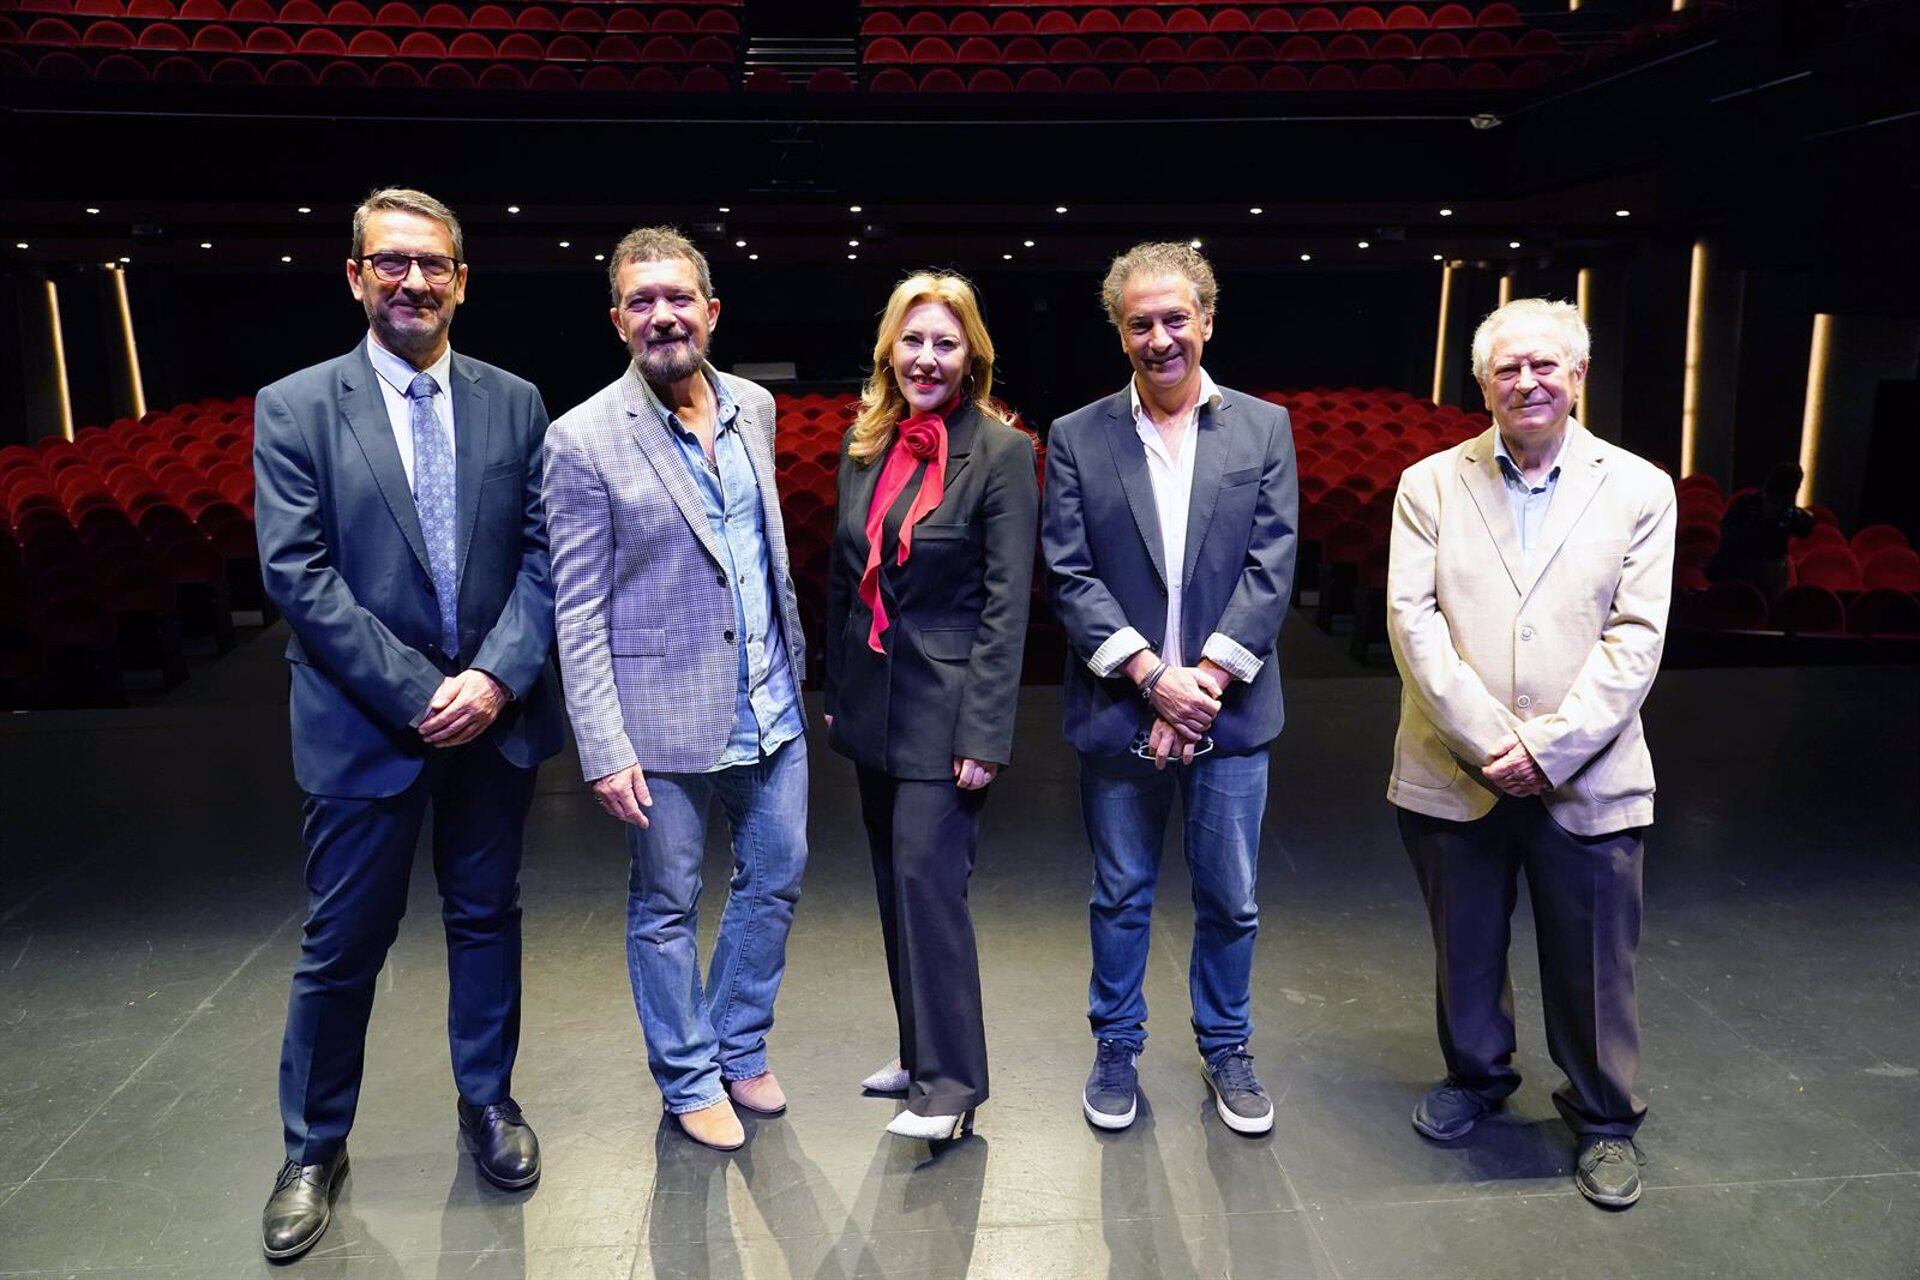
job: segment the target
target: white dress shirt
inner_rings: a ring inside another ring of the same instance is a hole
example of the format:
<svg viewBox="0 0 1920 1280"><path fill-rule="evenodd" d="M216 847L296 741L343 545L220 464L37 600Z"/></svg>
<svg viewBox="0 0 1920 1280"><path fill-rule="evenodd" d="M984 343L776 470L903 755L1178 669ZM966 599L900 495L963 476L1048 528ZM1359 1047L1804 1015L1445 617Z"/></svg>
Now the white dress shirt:
<svg viewBox="0 0 1920 1280"><path fill-rule="evenodd" d="M1223 396L1202 367L1198 400L1178 432L1177 453L1169 450L1161 433L1142 403L1136 382L1130 379L1128 387L1135 429L1144 447L1162 542L1162 562L1166 566L1168 604L1160 657L1171 666L1187 666L1181 633L1184 592L1184 567L1197 440L1198 415L1203 407L1217 410ZM1144 636L1130 625L1116 632L1094 652L1088 666L1100 678L1110 677L1135 654L1150 647ZM1208 637L1201 654L1244 682L1253 680L1263 662L1231 638L1217 632Z"/></svg>
<svg viewBox="0 0 1920 1280"><path fill-rule="evenodd" d="M411 493L414 483L414 446L410 400L407 391L417 372L424 372L433 378L439 390L432 400L435 418L447 442L449 454L453 454L454 420L450 381L451 349L450 345L434 363L423 371L416 371L409 362L384 348L370 334L367 346Z"/></svg>

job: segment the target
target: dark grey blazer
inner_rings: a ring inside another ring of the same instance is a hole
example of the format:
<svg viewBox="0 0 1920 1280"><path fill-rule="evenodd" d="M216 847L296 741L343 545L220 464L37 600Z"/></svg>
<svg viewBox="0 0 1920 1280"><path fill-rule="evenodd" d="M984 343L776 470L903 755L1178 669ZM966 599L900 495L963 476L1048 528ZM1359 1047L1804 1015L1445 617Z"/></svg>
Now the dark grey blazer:
<svg viewBox="0 0 1920 1280"><path fill-rule="evenodd" d="M1297 533L1297 473L1288 412L1258 398L1222 388L1220 408L1199 413L1184 566L1167 566L1144 446L1136 432L1128 393L1123 391L1056 420L1048 436L1048 476L1042 538L1056 609L1071 646L1064 692L1065 734L1076 750L1095 755L1121 754L1149 721L1145 702L1124 674L1101 680L1086 664L1102 643L1130 624L1158 651L1165 641L1168 574L1183 574L1182 649L1196 663L1208 636L1219 631L1263 661L1252 683L1233 682L1211 732L1220 751L1250 751L1277 737L1285 718L1276 656L1278 635L1290 599Z"/></svg>
<svg viewBox="0 0 1920 1280"><path fill-rule="evenodd" d="M873 615L856 592L870 550L864 527L885 458L863 465L849 458L844 439L838 475L838 509L829 564L829 601L825 641L825 710L835 717L828 744L859 763L902 779L949 779L954 757L1009 763L1035 556L1038 492L1033 442L1024 432L966 406L948 423L949 457L943 501L914 528L911 553L905 566L888 556L882 561L882 588L890 620L879 655L867 645Z"/></svg>
<svg viewBox="0 0 1920 1280"><path fill-rule="evenodd" d="M459 563L459 654L441 653L439 615L423 536L391 426L364 343L345 356L306 368L261 390L255 404L256 525L265 589L290 622L292 740L296 780L310 794L364 798L397 794L411 783L432 751L412 728L445 675L470 667L488 671L515 696L485 736L511 763L527 769L558 752L565 740L557 685L549 660L555 634L547 539L539 485L547 415L536 388L510 373L455 353L452 363Z"/></svg>

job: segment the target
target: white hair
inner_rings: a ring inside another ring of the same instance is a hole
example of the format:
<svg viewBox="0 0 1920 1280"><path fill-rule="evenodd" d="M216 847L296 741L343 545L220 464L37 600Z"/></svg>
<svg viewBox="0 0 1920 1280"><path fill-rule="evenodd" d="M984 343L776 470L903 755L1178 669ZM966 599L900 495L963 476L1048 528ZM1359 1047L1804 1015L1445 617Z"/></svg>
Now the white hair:
<svg viewBox="0 0 1920 1280"><path fill-rule="evenodd" d="M1523 298L1514 300L1488 314L1477 327L1471 343L1472 373L1477 382L1484 382L1489 374L1493 343L1497 332L1511 321L1545 321L1560 331L1566 354L1571 363L1577 365L1588 360L1590 352L1589 331L1575 304L1541 298Z"/></svg>

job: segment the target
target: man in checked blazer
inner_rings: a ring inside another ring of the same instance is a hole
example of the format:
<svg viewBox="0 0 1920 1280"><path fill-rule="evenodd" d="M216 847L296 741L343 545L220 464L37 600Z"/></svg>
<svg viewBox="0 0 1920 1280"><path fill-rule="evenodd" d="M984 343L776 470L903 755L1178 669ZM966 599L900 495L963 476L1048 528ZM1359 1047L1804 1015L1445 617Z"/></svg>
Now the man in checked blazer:
<svg viewBox="0 0 1920 1280"><path fill-rule="evenodd" d="M1641 1194L1634 1137L1646 1109L1631 1091L1639 1062L1634 962L1641 922L1643 835L1653 817L1654 778L1638 713L1658 671L1669 604L1676 515L1674 485L1654 466L1588 432L1571 415L1588 367L1588 333L1574 306L1523 298L1490 314L1473 337L1473 367L1495 424L1480 436L1414 464L1402 477L1396 499L1389 568L1389 634L1404 686L1389 792L1428 907L1437 955L1437 1023L1448 1074L1414 1109L1415 1129L1439 1142L1463 1137L1519 1085L1507 950L1518 875L1525 868L1536 926L1549 1051L1568 1079L1553 1100L1579 1140L1575 1185L1597 1205L1624 1209Z"/></svg>
<svg viewBox="0 0 1920 1280"><path fill-rule="evenodd" d="M773 398L763 387L714 370L705 357L720 310L704 255L672 227L630 232L610 255L611 319L633 359L621 378L554 422L547 436L545 474L560 656L566 697L584 772L604 810L625 823L630 856L627 949L631 983L652 1073L680 1127L694 1140L723 1150L740 1146L745 1136L732 1104L769 1116L785 1110L785 1098L767 1063L766 1041L806 855L807 758L799 693L805 653L775 482ZM695 947L707 813L717 799L732 828L734 873L704 985Z"/></svg>

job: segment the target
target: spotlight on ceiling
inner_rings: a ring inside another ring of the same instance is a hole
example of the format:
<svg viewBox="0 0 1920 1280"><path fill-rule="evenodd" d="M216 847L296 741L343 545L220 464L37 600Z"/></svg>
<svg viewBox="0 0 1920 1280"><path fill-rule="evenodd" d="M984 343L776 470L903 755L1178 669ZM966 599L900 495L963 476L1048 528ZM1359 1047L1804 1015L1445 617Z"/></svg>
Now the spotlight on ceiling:
<svg viewBox="0 0 1920 1280"><path fill-rule="evenodd" d="M1257 206L1253 206L1249 208L1249 212L1251 215L1258 216L1262 215L1264 211L1263 207Z"/></svg>
<svg viewBox="0 0 1920 1280"><path fill-rule="evenodd" d="M757 261L760 256L757 252L747 254L748 259Z"/></svg>
<svg viewBox="0 0 1920 1280"><path fill-rule="evenodd" d="M1444 217L1451 217L1454 213L1454 209L1447 207L1443 207L1438 210L1439 216Z"/></svg>
<svg viewBox="0 0 1920 1280"><path fill-rule="evenodd" d="M89 206L85 208L85 212L89 215L98 215L101 211L99 207Z"/></svg>
<svg viewBox="0 0 1920 1280"><path fill-rule="evenodd" d="M568 240L562 240L557 243L563 249L571 247L571 242Z"/></svg>
<svg viewBox="0 0 1920 1280"><path fill-rule="evenodd" d="M282 255L280 259L281 263L291 263L292 259L291 255Z"/></svg>
<svg viewBox="0 0 1920 1280"><path fill-rule="evenodd" d="M1614 210L1616 218L1626 218L1631 216L1631 210L1624 208Z"/></svg>
<svg viewBox="0 0 1920 1280"><path fill-rule="evenodd" d="M1361 240L1357 242L1357 247L1362 250L1366 250L1370 248L1370 242L1366 240Z"/></svg>
<svg viewBox="0 0 1920 1280"><path fill-rule="evenodd" d="M312 207L303 205L297 207L296 212L302 215L307 215L312 213Z"/></svg>
<svg viewBox="0 0 1920 1280"><path fill-rule="evenodd" d="M1312 260L1312 255L1309 253L1302 253L1299 259L1303 262L1308 262Z"/></svg>
<svg viewBox="0 0 1920 1280"><path fill-rule="evenodd" d="M742 248L746 247L747 242L743 239L739 239L734 242L736 248Z"/></svg>
<svg viewBox="0 0 1920 1280"><path fill-rule="evenodd" d="M1056 205L1053 211L1057 214L1063 215L1069 212L1068 207L1063 205Z"/></svg>
<svg viewBox="0 0 1920 1280"><path fill-rule="evenodd" d="M517 205L510 205L506 207L506 212L511 215L518 215L521 211L521 207Z"/></svg>
<svg viewBox="0 0 1920 1280"><path fill-rule="evenodd" d="M852 204L848 206L848 212L858 214L863 212L863 206L858 204Z"/></svg>
<svg viewBox="0 0 1920 1280"><path fill-rule="evenodd" d="M1513 240L1508 242L1508 247L1511 249L1518 249L1522 247L1522 242L1518 240Z"/></svg>

